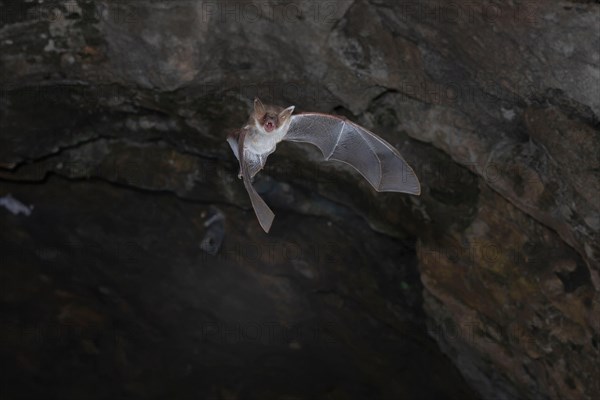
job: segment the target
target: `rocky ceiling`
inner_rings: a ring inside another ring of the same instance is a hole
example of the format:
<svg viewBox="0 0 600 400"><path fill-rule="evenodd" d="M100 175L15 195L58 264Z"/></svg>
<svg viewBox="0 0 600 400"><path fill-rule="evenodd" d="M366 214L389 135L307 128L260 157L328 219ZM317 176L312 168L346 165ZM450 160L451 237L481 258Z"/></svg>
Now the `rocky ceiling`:
<svg viewBox="0 0 600 400"><path fill-rule="evenodd" d="M600 157L600 4L596 1L455 1L397 2L377 0L273 1L1 1L0 6L0 310L0 357L2 398L353 399L595 399L600 391ZM266 102L346 116L377 133L399 149L422 181L422 196L374 192L359 175L341 165L315 163L317 151L298 144L282 143L254 184L278 215L269 236L260 229L237 173L237 164L223 138L246 121L255 95Z"/></svg>

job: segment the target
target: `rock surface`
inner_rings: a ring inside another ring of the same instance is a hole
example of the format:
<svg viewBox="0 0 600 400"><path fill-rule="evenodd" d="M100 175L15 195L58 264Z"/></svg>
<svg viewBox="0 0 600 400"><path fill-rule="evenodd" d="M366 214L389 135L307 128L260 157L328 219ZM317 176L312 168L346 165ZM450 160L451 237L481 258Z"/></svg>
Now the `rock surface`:
<svg viewBox="0 0 600 400"><path fill-rule="evenodd" d="M390 2L375 0L273 3L254 1L95 2L70 0L0 4L0 196L9 195L34 209L28 217L1 208L3 266L3 363L11 372L8 393L51 389L66 399L81 396L85 387L69 387L73 367L81 381L98 388L96 398L130 396L233 398L474 398L435 345L435 341L478 395L487 399L593 399L598 392L600 345L600 47L600 8L597 2ZM318 152L300 145L282 144L255 184L277 215L271 235L263 235L252 213L224 135L244 122L254 95L268 102L345 115L378 133L400 150L422 181L422 197L377 193L346 167L314 163ZM223 247L214 257L198 247L207 230L203 224L211 204L225 215ZM313 331L265 344L242 335L253 329L265 334L269 323L285 332L299 325ZM119 389L103 384L109 378L123 383ZM49 365L61 365L55 374L47 372Z"/></svg>

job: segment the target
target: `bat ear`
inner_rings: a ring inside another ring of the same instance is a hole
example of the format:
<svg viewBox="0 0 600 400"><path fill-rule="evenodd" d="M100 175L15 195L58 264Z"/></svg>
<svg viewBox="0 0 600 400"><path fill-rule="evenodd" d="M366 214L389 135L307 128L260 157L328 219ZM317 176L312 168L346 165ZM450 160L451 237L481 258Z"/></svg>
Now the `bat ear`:
<svg viewBox="0 0 600 400"><path fill-rule="evenodd" d="M257 96L254 100L254 108L255 114L261 116L265 114L265 108L263 104Z"/></svg>
<svg viewBox="0 0 600 400"><path fill-rule="evenodd" d="M280 120L284 121L290 117L293 112L295 108L295 106L291 106L287 108L280 112L279 116L279 120Z"/></svg>

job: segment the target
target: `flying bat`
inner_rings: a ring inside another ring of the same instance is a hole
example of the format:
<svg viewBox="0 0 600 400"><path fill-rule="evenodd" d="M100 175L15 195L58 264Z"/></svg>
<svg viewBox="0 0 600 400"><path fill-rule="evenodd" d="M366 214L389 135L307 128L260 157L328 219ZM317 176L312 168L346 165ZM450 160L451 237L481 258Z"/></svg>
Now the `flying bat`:
<svg viewBox="0 0 600 400"><path fill-rule="evenodd" d="M275 215L253 187L252 179L265 165L268 156L275 151L277 144L282 141L303 142L312 144L320 149L325 160L335 160L348 164L358 171L378 192L401 192L416 195L420 194L420 183L414 172L394 147L373 133L343 117L320 113L301 113L293 115L294 107L265 106L257 97L254 101L254 109L246 125L228 135L227 141L239 162L240 170L238 177L242 179L261 227L268 233Z"/></svg>

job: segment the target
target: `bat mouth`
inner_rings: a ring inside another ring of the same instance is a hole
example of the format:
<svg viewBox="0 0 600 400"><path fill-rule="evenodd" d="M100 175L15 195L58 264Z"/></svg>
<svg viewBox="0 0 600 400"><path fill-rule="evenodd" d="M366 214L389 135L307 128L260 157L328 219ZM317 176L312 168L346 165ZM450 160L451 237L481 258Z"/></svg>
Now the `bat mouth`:
<svg viewBox="0 0 600 400"><path fill-rule="evenodd" d="M275 128L275 124L273 122L269 121L264 124L264 129L268 132L272 132Z"/></svg>

